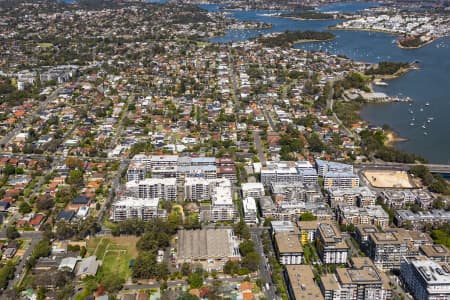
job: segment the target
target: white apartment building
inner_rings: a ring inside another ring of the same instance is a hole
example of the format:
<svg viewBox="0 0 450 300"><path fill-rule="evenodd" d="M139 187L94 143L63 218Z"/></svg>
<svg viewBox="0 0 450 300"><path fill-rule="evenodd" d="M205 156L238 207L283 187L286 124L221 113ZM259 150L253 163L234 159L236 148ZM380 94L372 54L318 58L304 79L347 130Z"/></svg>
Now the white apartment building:
<svg viewBox="0 0 450 300"><path fill-rule="evenodd" d="M204 201L211 200L211 205L202 205L200 212L200 220L213 222L224 221L233 221L237 216L237 211L232 199L232 186L230 180L225 178L210 179L191 177L185 178L184 195L185 200L198 201Z"/></svg>
<svg viewBox="0 0 450 300"><path fill-rule="evenodd" d="M259 182L254 182L256 183L243 183L241 186L242 194L242 198L253 197L251 198L257 199L261 199L265 194L264 188L263 184Z"/></svg>
<svg viewBox="0 0 450 300"><path fill-rule="evenodd" d="M160 178L147 178L140 181L135 181L127 182L126 187L126 193L131 196L138 198L155 198L173 201L177 199L177 193L176 178L168 178L164 179Z"/></svg>
<svg viewBox="0 0 450 300"><path fill-rule="evenodd" d="M243 199L243 207L244 219L245 223L250 224L258 224L258 218L257 207L255 199L252 197L247 197Z"/></svg>
<svg viewBox="0 0 450 300"><path fill-rule="evenodd" d="M112 204L112 214L111 219L116 222L122 221L130 219L137 219L147 221L155 218L159 218L166 219L167 215L166 211L158 208L159 202L159 198L149 198L145 199L132 197L123 197L118 201Z"/></svg>
<svg viewBox="0 0 450 300"><path fill-rule="evenodd" d="M268 162L266 167L261 168L261 181L265 187L269 187L272 182L276 182L293 183L301 182L307 184L317 184L318 176L316 171L309 162L303 161L299 161L297 162Z"/></svg>
<svg viewBox="0 0 450 300"><path fill-rule="evenodd" d="M409 291L414 297L414 299L421 300L439 300L450 299L450 271L448 265L441 265L425 257L417 257L407 258L403 257L401 262L400 269L400 276L402 280L407 287Z"/></svg>
<svg viewBox="0 0 450 300"><path fill-rule="evenodd" d="M138 162L136 161L132 161L129 166L127 170L127 182L133 181L137 181L145 179L146 173L145 163Z"/></svg>

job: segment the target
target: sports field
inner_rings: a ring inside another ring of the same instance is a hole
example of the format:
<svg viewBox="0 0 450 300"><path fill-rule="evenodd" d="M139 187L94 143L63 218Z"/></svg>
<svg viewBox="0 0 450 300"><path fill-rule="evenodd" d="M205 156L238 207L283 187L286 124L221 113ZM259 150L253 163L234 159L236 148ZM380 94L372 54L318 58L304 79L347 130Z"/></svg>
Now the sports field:
<svg viewBox="0 0 450 300"><path fill-rule="evenodd" d="M131 276L131 270L129 266L131 260L137 257L136 243L139 238L132 236L121 236L119 237L109 237L105 238L99 237L90 240L88 244L88 255L96 255L97 258L103 262L99 271L99 275L106 274L114 274L126 280Z"/></svg>

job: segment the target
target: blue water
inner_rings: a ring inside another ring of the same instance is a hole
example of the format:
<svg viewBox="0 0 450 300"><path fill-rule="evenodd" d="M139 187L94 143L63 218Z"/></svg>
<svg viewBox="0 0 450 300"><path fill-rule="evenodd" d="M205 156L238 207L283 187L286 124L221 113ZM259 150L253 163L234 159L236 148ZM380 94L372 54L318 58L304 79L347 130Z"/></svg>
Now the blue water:
<svg viewBox="0 0 450 300"><path fill-rule="evenodd" d="M387 124L402 137L409 140L398 144L397 148L420 154L431 162L440 163L450 163L450 124L448 120L450 111L450 38L444 38L419 49L409 50L399 49L395 43L397 36L388 34L352 31L334 31L336 39L328 42L299 44L294 47L308 50L325 51L335 54L341 54L358 61L371 62L377 62L387 60L392 61L411 62L416 60L420 61L420 69L412 71L398 79L389 81L389 86L375 88L390 95L410 96L414 101L411 107L405 103L376 104L365 106L361 113L362 117L372 124L382 125ZM264 15L274 13L267 11L230 11L231 15L240 20L267 22L273 25L271 29L253 30L231 30L224 36L211 39L211 42L222 43L237 41L244 41L271 32L282 32L288 30L327 30L328 26L335 24L339 21L329 20L319 20L301 21ZM340 3L323 7L321 11L343 11L348 12L360 10L374 6L374 3ZM212 12L218 9L218 5L201 5ZM410 126L412 117L415 117L414 126ZM426 122L429 117L435 118L430 123ZM429 102L430 106L425 106L425 102ZM426 129L421 128L425 123ZM414 114L409 113L412 108Z"/></svg>

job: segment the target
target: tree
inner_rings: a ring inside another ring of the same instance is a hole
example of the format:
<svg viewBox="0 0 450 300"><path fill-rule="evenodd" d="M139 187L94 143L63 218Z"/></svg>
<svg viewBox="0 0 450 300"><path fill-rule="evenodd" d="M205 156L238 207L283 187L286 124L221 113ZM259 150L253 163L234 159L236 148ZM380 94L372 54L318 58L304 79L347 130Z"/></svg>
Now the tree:
<svg viewBox="0 0 450 300"><path fill-rule="evenodd" d="M251 240L244 240L239 246L239 248L241 255L245 257L248 254L252 252L255 252L255 245L253 241Z"/></svg>
<svg viewBox="0 0 450 300"><path fill-rule="evenodd" d="M8 261L1 269L0 267L0 288L2 289L6 288L9 281L9 280L13 278L15 269L14 263L12 261Z"/></svg>
<svg viewBox="0 0 450 300"><path fill-rule="evenodd" d="M45 257L49 256L51 249L51 245L50 241L46 239L41 239L36 245L32 253L32 256L37 259L37 258L41 257Z"/></svg>
<svg viewBox="0 0 450 300"><path fill-rule="evenodd" d="M72 227L72 225L63 220L61 220L56 223L56 237L61 240L67 239L71 237L75 234L74 230Z"/></svg>
<svg viewBox="0 0 450 300"><path fill-rule="evenodd" d="M19 237L20 237L20 233L17 230L15 226L8 226L6 230L6 235L8 239L13 240Z"/></svg>
<svg viewBox="0 0 450 300"><path fill-rule="evenodd" d="M48 210L52 208L54 205L53 199L45 197L43 198L38 200L36 204L36 208L40 211L44 210Z"/></svg>
<svg viewBox="0 0 450 300"><path fill-rule="evenodd" d="M26 214L31 212L32 210L29 204L25 201L23 201L19 206L19 212L23 214Z"/></svg>
<svg viewBox="0 0 450 300"><path fill-rule="evenodd" d="M238 262L232 260L228 260L225 264L223 268L224 273L226 274L233 275L239 272L240 266Z"/></svg>
<svg viewBox="0 0 450 300"><path fill-rule="evenodd" d="M201 273L195 272L188 277L187 281L190 285L191 288L199 288L203 286L203 276Z"/></svg>
<svg viewBox="0 0 450 300"><path fill-rule="evenodd" d="M119 291L122 287L125 282L125 280L121 277L114 274L106 274L102 280L101 281L102 284L106 291L108 291L110 293L115 293Z"/></svg>
<svg viewBox="0 0 450 300"><path fill-rule="evenodd" d="M234 228L233 228L236 235L243 239L249 239L250 237L250 231L247 225L244 221L241 220L240 222L234 225Z"/></svg>
<svg viewBox="0 0 450 300"><path fill-rule="evenodd" d="M315 216L310 212L305 212L301 214L299 218L301 222L302 221L312 221L317 219L316 216Z"/></svg>
<svg viewBox="0 0 450 300"><path fill-rule="evenodd" d="M178 300L198 300L199 298L197 296L189 294L190 293L185 292L181 294L177 299Z"/></svg>
<svg viewBox="0 0 450 300"><path fill-rule="evenodd" d="M133 268L133 277L136 278L151 278L156 276L156 257L154 254L147 252L141 252L136 259L135 264Z"/></svg>
<svg viewBox="0 0 450 300"><path fill-rule="evenodd" d="M84 165L83 161L75 157L70 157L65 160L65 162L66 166L70 169L74 169L79 168L77 169L82 169Z"/></svg>
<svg viewBox="0 0 450 300"><path fill-rule="evenodd" d="M158 280L164 279L162 280L167 280L169 274L169 270L167 264L165 263L158 263L156 267L156 276Z"/></svg>
<svg viewBox="0 0 450 300"><path fill-rule="evenodd" d="M81 186L83 183L83 171L82 171L78 169L74 169L69 171L69 175L66 180L67 183L74 186Z"/></svg>
<svg viewBox="0 0 450 300"><path fill-rule="evenodd" d="M181 268L181 272L183 276L187 276L191 274L191 268L190 264L185 262L185 263L182 264Z"/></svg>
<svg viewBox="0 0 450 300"><path fill-rule="evenodd" d="M242 266L249 269L249 270L253 272L257 270L260 261L260 257L256 252L252 252L246 255L242 260Z"/></svg>

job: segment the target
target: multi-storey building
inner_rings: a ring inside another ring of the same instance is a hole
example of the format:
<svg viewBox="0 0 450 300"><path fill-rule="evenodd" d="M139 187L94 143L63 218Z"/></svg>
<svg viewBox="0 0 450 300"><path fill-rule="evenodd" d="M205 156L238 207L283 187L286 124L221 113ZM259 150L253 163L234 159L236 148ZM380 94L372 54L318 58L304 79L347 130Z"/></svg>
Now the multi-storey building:
<svg viewBox="0 0 450 300"><path fill-rule="evenodd" d="M311 300L323 300L324 298L316 282L312 268L310 265L287 265L285 273L285 280L287 287L289 295L289 299L294 300L302 300L306 299Z"/></svg>
<svg viewBox="0 0 450 300"><path fill-rule="evenodd" d="M355 238L358 243L360 247L363 251L368 252L368 247L369 235L373 233L379 232L378 228L375 226L371 224L360 224L355 226Z"/></svg>
<svg viewBox="0 0 450 300"><path fill-rule="evenodd" d="M407 258L403 257L401 262L400 271L400 277L403 282L409 291L414 297L414 299L421 300L445 300L450 299L450 270L448 264L441 265L425 257L415 257Z"/></svg>
<svg viewBox="0 0 450 300"><path fill-rule="evenodd" d="M325 177L326 174L330 172L331 173L352 173L353 171L353 167L352 165L335 162L326 161L318 159L316 161L316 165L318 172L319 176Z"/></svg>
<svg viewBox="0 0 450 300"><path fill-rule="evenodd" d="M373 299L388 300L392 298L392 293L387 276L378 270L369 258L355 257L351 259L351 267L347 268L337 268L337 269L335 274L328 274L321 277L320 287L324 296L325 300L342 300L346 299L359 300Z"/></svg>
<svg viewBox="0 0 450 300"><path fill-rule="evenodd" d="M202 205L200 212L200 221L207 221L216 222L221 221L233 221L237 216L237 210L233 202L231 186L231 182L227 178L214 179L192 178L186 178L184 196L186 200L199 201L211 200L211 205Z"/></svg>
<svg viewBox="0 0 450 300"><path fill-rule="evenodd" d="M129 166L127 170L127 181L136 181L143 180L146 176L146 170L145 165L146 164L135 161L132 161Z"/></svg>
<svg viewBox="0 0 450 300"><path fill-rule="evenodd" d="M232 183L236 183L237 182L236 167L235 163L233 159L229 157L223 157L225 158L220 158L216 160L217 170L217 177L220 178L225 178L229 179Z"/></svg>
<svg viewBox="0 0 450 300"><path fill-rule="evenodd" d="M380 205L375 205L366 207L346 206L338 206L337 213L337 217L340 224L348 225L353 224L353 225L366 224L372 224L379 227L384 228L389 227L389 216Z"/></svg>
<svg viewBox="0 0 450 300"><path fill-rule="evenodd" d="M247 197L243 199L243 209L244 219L245 223L250 224L257 224L258 222L258 218L257 207L255 199L252 197Z"/></svg>
<svg viewBox="0 0 450 300"><path fill-rule="evenodd" d="M126 194L138 198L156 198L160 199L173 201L177 199L176 179L174 178L160 179L162 178L147 178L140 181L135 181L127 182L126 187Z"/></svg>
<svg viewBox="0 0 450 300"><path fill-rule="evenodd" d="M116 222L122 221L130 219L138 219L146 221L156 218L166 219L167 215L166 211L158 208L159 202L159 198L147 198L147 199L131 197L123 197L118 201L112 204L112 210L111 219Z"/></svg>
<svg viewBox="0 0 450 300"><path fill-rule="evenodd" d="M300 242L297 234L288 232L275 233L275 241L276 251L280 264L285 265L290 265L301 264L303 260L303 248Z"/></svg>
<svg viewBox="0 0 450 300"><path fill-rule="evenodd" d="M272 182L270 185L270 189L273 196L276 202L280 202L284 201L291 202L317 202L322 201L323 198L322 193L318 184L304 184L300 182L296 183L282 182Z"/></svg>
<svg viewBox="0 0 450 300"><path fill-rule="evenodd" d="M317 232L320 221L314 220L312 221L299 221L298 220L297 225L300 231L300 240L302 245L305 245L314 241L317 235Z"/></svg>
<svg viewBox="0 0 450 300"><path fill-rule="evenodd" d="M333 224L327 223L321 223L318 227L318 237L316 241L317 245L318 253L323 263L328 264L344 264L347 262L348 248L345 242L342 238L340 231Z"/></svg>
<svg viewBox="0 0 450 300"><path fill-rule="evenodd" d="M253 198L257 200L261 199L265 194L264 188L263 184L259 182L254 182L256 183L242 183L241 188L242 194L242 198L252 197Z"/></svg>
<svg viewBox="0 0 450 300"><path fill-rule="evenodd" d="M317 182L318 176L316 171L309 162L298 161L300 162L268 162L267 167L261 168L261 181L265 187L269 187L272 182L285 182L296 183L301 182L307 184L316 184Z"/></svg>
<svg viewBox="0 0 450 300"><path fill-rule="evenodd" d="M198 201L202 201L209 200L213 197L215 192L218 187L222 187L224 189L231 189L231 183L228 179L222 178L213 179L209 179L194 177L189 177L185 179L184 190L184 196L185 200Z"/></svg>
<svg viewBox="0 0 450 300"><path fill-rule="evenodd" d="M342 189L350 188L354 188L359 186L359 177L356 175L352 173L348 172L347 173L343 172L327 172L324 176L324 187L325 189L336 188L344 188Z"/></svg>
<svg viewBox="0 0 450 300"><path fill-rule="evenodd" d="M430 245L421 245L420 248L420 253L424 255L430 259L438 263L445 263L450 264L450 251L445 245L437 244L434 244Z"/></svg>
<svg viewBox="0 0 450 300"><path fill-rule="evenodd" d="M415 203L416 199L416 198L415 194L411 191L407 190L387 190L389 191L384 191L380 194L382 198L384 203L395 209L397 209L404 208L406 205Z"/></svg>
<svg viewBox="0 0 450 300"><path fill-rule="evenodd" d="M401 227L406 222L410 223L415 229L422 228L426 224L440 225L445 223L450 222L450 211L440 210L435 209L435 210L426 211L422 211L415 213L409 210L397 210L394 217L394 222L397 226Z"/></svg>
<svg viewBox="0 0 450 300"><path fill-rule="evenodd" d="M401 233L397 232L377 232L369 234L368 239L368 248L367 246L369 257L372 259L376 266L383 270L387 270L398 269L400 266L401 257L406 256L410 253L409 248L408 242Z"/></svg>

